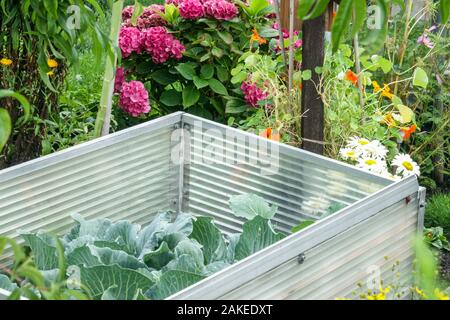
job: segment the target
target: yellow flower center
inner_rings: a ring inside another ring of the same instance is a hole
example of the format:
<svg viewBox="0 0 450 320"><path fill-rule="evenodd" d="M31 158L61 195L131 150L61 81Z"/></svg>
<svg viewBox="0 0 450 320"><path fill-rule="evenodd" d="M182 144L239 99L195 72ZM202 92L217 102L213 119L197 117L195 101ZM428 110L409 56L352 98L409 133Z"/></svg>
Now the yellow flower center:
<svg viewBox="0 0 450 320"><path fill-rule="evenodd" d="M357 142L361 145L367 145L369 142L366 140L362 140L362 139Z"/></svg>
<svg viewBox="0 0 450 320"><path fill-rule="evenodd" d="M413 170L413 166L410 162L406 161L402 163L403 167L409 171L412 171Z"/></svg>
<svg viewBox="0 0 450 320"><path fill-rule="evenodd" d="M372 159L369 159L365 160L365 162L366 164L372 166L370 165L375 165L377 163L376 160Z"/></svg>
<svg viewBox="0 0 450 320"><path fill-rule="evenodd" d="M350 158L355 157L355 155L356 155L354 151L349 151L346 153L347 157L352 157Z"/></svg>

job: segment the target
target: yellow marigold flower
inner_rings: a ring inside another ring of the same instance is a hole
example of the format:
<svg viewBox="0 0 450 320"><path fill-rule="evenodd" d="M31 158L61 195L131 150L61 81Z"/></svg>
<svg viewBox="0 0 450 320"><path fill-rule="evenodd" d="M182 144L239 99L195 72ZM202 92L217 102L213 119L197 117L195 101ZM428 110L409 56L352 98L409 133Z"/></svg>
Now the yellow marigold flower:
<svg viewBox="0 0 450 320"><path fill-rule="evenodd" d="M390 91L390 89L388 85L386 84L384 84L384 87L382 91L381 95L389 99L392 99L393 95Z"/></svg>
<svg viewBox="0 0 450 320"><path fill-rule="evenodd" d="M374 92L376 93L382 90L381 89L381 88L377 82L378 81L372 81L372 85L374 88Z"/></svg>
<svg viewBox="0 0 450 320"><path fill-rule="evenodd" d="M441 291L437 288L436 288L434 292L435 295L438 300L449 300L449 296L445 293Z"/></svg>
<svg viewBox="0 0 450 320"><path fill-rule="evenodd" d="M0 60L0 64L6 66L8 66L12 64L14 62L10 59L6 58L3 58Z"/></svg>
<svg viewBox="0 0 450 320"><path fill-rule="evenodd" d="M57 68L58 66L58 62L56 60L52 59L48 59L47 61L48 67L53 68Z"/></svg>

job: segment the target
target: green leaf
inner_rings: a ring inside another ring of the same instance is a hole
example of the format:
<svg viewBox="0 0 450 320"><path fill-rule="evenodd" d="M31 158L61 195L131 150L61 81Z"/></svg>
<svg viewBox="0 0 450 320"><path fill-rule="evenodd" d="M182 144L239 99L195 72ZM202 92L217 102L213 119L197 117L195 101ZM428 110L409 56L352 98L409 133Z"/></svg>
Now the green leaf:
<svg viewBox="0 0 450 320"><path fill-rule="evenodd" d="M304 20L313 19L319 16L324 12L327 7L330 0L318 0L314 2L316 3L313 9L304 19Z"/></svg>
<svg viewBox="0 0 450 320"><path fill-rule="evenodd" d="M413 77L413 84L414 86L418 86L424 88L426 88L428 84L428 77L426 73L422 68L418 67L417 67L414 72Z"/></svg>
<svg viewBox="0 0 450 320"><path fill-rule="evenodd" d="M213 47L211 51L212 55L218 58L220 58L224 55L224 51L221 49L217 47Z"/></svg>
<svg viewBox="0 0 450 320"><path fill-rule="evenodd" d="M301 76L304 81L307 81L311 79L312 75L312 74L311 70L304 70L303 72L302 70Z"/></svg>
<svg viewBox="0 0 450 320"><path fill-rule="evenodd" d="M169 89L171 90L164 91L161 95L160 98L160 102L167 106L177 106L182 104L182 98L181 93L173 89Z"/></svg>
<svg viewBox="0 0 450 320"><path fill-rule="evenodd" d="M191 81L196 74L195 69L193 65L189 63L182 63L175 66L175 68L184 78Z"/></svg>
<svg viewBox="0 0 450 320"><path fill-rule="evenodd" d="M204 279L206 277L204 276L188 272L176 270L169 270L162 275L158 284L150 290L147 294L150 298L155 299L164 299Z"/></svg>
<svg viewBox="0 0 450 320"><path fill-rule="evenodd" d="M183 108L187 108L196 104L198 101L200 97L200 93L198 89L194 86L193 85L189 85L183 89L182 95L183 103Z"/></svg>
<svg viewBox="0 0 450 320"><path fill-rule="evenodd" d="M336 52L342 39L348 28L350 23L353 9L352 0L342 0L340 3L335 20L334 20L332 28L332 44L333 52Z"/></svg>
<svg viewBox="0 0 450 320"><path fill-rule="evenodd" d="M12 129L11 119L7 110L0 108L0 153L6 144L8 140L11 133Z"/></svg>
<svg viewBox="0 0 450 320"><path fill-rule="evenodd" d="M117 265L111 265L109 266L97 266L81 268L80 271L80 278L81 282L88 290L92 298L97 300L102 298L104 292L108 292L108 289L114 287L115 289L115 296L121 300L132 300L138 295L139 291L147 291L154 283L149 277L137 271L129 269L123 268Z"/></svg>
<svg viewBox="0 0 450 320"><path fill-rule="evenodd" d="M162 242L160 246L157 250L148 252L143 255L143 260L147 266L151 267L151 268L159 270L169 263L174 257L174 254L170 249L167 243L166 242Z"/></svg>
<svg viewBox="0 0 450 320"><path fill-rule="evenodd" d="M233 37L231 33L224 31L217 31L217 32L219 36L225 43L225 44L230 45L233 43Z"/></svg>
<svg viewBox="0 0 450 320"><path fill-rule="evenodd" d="M224 67L220 66L216 66L217 76L218 80L222 82L227 82L229 79L229 75L228 70Z"/></svg>
<svg viewBox="0 0 450 320"><path fill-rule="evenodd" d="M283 239L283 235L274 231L270 221L260 216L256 216L253 220L248 221L244 223L243 227L243 231L236 245L234 258L237 260L243 259Z"/></svg>
<svg viewBox="0 0 450 320"><path fill-rule="evenodd" d="M243 217L250 220L257 216L262 217L266 219L272 219L278 209L278 207L274 205L270 206L263 198L258 196L254 194L243 194L241 195L237 195L230 197L229 203L230 207L234 214L239 217Z"/></svg>
<svg viewBox="0 0 450 320"><path fill-rule="evenodd" d="M46 7L47 12L49 12L52 17L56 19L58 16L58 1L56 0L44 0L43 2L44 4L45 9Z"/></svg>
<svg viewBox="0 0 450 320"><path fill-rule="evenodd" d="M203 247L204 261L205 265L209 264L215 261L222 260L226 252L226 247L221 231L215 226L211 217L197 217L193 222L193 230L190 238L197 240Z"/></svg>
<svg viewBox="0 0 450 320"><path fill-rule="evenodd" d="M33 253L34 261L38 269L43 270L49 270L58 268L58 259L56 246L54 238L48 235L40 233L41 234L21 233L21 235L24 239L26 243L31 249Z"/></svg>
<svg viewBox="0 0 450 320"><path fill-rule="evenodd" d="M448 21L450 14L450 0L440 0L439 6L439 10L441 17L441 23L444 24Z"/></svg>
<svg viewBox="0 0 450 320"><path fill-rule="evenodd" d="M200 89L205 87L209 85L209 83L208 81L197 76L194 76L193 81L193 82L197 89Z"/></svg>
<svg viewBox="0 0 450 320"><path fill-rule="evenodd" d="M232 99L228 101L227 102L225 108L225 113L230 114L242 113L243 112L247 110L248 108L247 104L242 100L238 99Z"/></svg>
<svg viewBox="0 0 450 320"><path fill-rule="evenodd" d="M291 230L292 233L295 233L315 223L315 221L309 220L305 220L307 221L303 221L299 224L293 227Z"/></svg>
<svg viewBox="0 0 450 320"><path fill-rule="evenodd" d="M363 28L365 20L367 8L366 0L354 0L353 3L354 16L352 28L351 33L352 37L353 37Z"/></svg>
<svg viewBox="0 0 450 320"><path fill-rule="evenodd" d="M16 284L12 282L11 281L6 275L2 274L0 274L0 289L3 289L11 292L17 289L18 288Z"/></svg>
<svg viewBox="0 0 450 320"><path fill-rule="evenodd" d="M396 105L396 107L399 110L402 122L403 123L407 123L411 122L414 116L414 112L408 107L404 105L400 104Z"/></svg>
<svg viewBox="0 0 450 320"><path fill-rule="evenodd" d="M298 8L298 17L303 20L305 20L305 18L311 11L315 2L315 0L306 0L302 1L299 1Z"/></svg>
<svg viewBox="0 0 450 320"><path fill-rule="evenodd" d="M242 82L246 80L248 76L246 72L245 71L241 71L232 77L231 82L233 84L237 84Z"/></svg>
<svg viewBox="0 0 450 320"><path fill-rule="evenodd" d="M177 80L177 76L169 72L165 69L161 69L156 71L151 74L151 78L157 82L158 83L165 86L175 82Z"/></svg>
<svg viewBox="0 0 450 320"><path fill-rule="evenodd" d="M206 64L202 66L200 72L202 80L203 79L207 80L211 79L214 75L214 66L211 64Z"/></svg>
<svg viewBox="0 0 450 320"><path fill-rule="evenodd" d="M227 94L228 96L228 92L225 86L218 80L214 78L210 79L208 81L210 87L215 93L226 96Z"/></svg>

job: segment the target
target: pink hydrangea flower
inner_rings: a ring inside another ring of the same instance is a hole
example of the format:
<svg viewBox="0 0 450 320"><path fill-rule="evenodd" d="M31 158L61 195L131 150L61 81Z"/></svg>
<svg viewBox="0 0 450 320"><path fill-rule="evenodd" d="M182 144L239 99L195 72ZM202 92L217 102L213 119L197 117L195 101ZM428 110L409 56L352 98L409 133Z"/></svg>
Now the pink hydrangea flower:
<svg viewBox="0 0 450 320"><path fill-rule="evenodd" d="M167 24L166 20L163 19L159 13L164 13L165 7L157 4L153 4L145 8L141 16L138 17L136 27L141 30L151 27L158 26L163 26ZM133 27L131 20L131 18L125 20L124 25L125 26Z"/></svg>
<svg viewBox="0 0 450 320"><path fill-rule="evenodd" d="M262 100L264 100L268 97L268 93L262 90L254 83L250 81L246 81L242 82L241 88L244 94L245 101L250 105L253 107L259 107L258 102Z"/></svg>
<svg viewBox="0 0 450 320"><path fill-rule="evenodd" d="M115 93L119 93L122 91L122 87L125 80L125 73L124 68L120 67L118 69L117 67L115 79L114 90Z"/></svg>
<svg viewBox="0 0 450 320"><path fill-rule="evenodd" d="M165 28L161 27L151 27L142 31L142 47L146 52L150 54L154 63L162 63L166 62L169 58L181 59L185 48L180 42L167 32Z"/></svg>
<svg viewBox="0 0 450 320"><path fill-rule="evenodd" d="M203 4L207 15L216 19L221 20L230 20L237 16L238 12L237 8L234 4L229 2L225 0L206 0Z"/></svg>
<svg viewBox="0 0 450 320"><path fill-rule="evenodd" d="M126 20L131 18L133 14L134 10L134 6L127 6L123 9L122 14L122 20Z"/></svg>
<svg viewBox="0 0 450 320"><path fill-rule="evenodd" d="M150 109L148 94L147 90L145 88L143 83L138 81L132 81L128 83L123 83L122 90L120 94L119 105L124 111L128 113L134 117L137 117L142 114L149 113Z"/></svg>
<svg viewBox="0 0 450 320"><path fill-rule="evenodd" d="M179 4L180 16L186 19L189 19L194 20L204 16L204 8L202 3L198 0L184 0Z"/></svg>
<svg viewBox="0 0 450 320"><path fill-rule="evenodd" d="M182 1L183 3L183 0L166 0L166 3L169 4L173 4L177 6L181 4Z"/></svg>
<svg viewBox="0 0 450 320"><path fill-rule="evenodd" d="M121 50L123 58L126 58L131 55L131 53L135 52L139 54L141 51L141 31L134 27L122 27L120 31L119 38L119 46Z"/></svg>

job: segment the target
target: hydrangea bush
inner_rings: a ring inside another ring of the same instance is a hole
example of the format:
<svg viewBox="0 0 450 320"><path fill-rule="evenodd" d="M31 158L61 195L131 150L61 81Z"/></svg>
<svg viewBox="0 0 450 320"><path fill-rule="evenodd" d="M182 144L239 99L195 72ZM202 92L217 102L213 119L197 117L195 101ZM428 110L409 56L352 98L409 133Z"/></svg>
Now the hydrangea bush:
<svg viewBox="0 0 450 320"><path fill-rule="evenodd" d="M152 114L159 115L181 110L219 121L224 121L230 115L265 107L260 101L268 98L268 88L264 88L264 83L254 81L245 73L239 73L238 77L232 76L231 72L240 62L241 56L254 51L282 62L278 32L276 28L273 8L267 0L251 0L247 2L228 0L166 0L164 5L152 5L143 9L143 13L133 22L134 6L128 6L123 11L123 24L120 31L119 44L122 55L121 67L117 70L115 91L118 96L118 106L134 118L149 113L152 109ZM296 32L296 49L301 46ZM288 45L284 36L283 45ZM148 90L148 95L144 95L144 90Z"/></svg>

